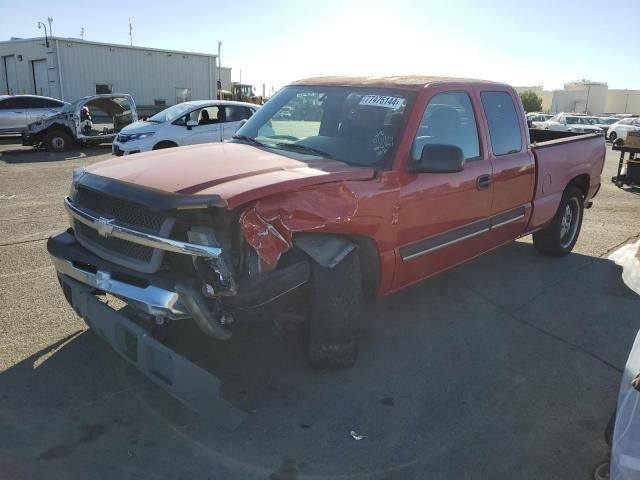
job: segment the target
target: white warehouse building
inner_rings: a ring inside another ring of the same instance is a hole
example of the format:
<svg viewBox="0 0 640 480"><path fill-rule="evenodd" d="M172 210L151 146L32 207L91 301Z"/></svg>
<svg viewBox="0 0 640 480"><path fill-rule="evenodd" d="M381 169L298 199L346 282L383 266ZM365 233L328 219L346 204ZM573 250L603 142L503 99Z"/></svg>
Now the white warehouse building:
<svg viewBox="0 0 640 480"><path fill-rule="evenodd" d="M519 94L530 90L542 99L542 110L547 112L556 113L565 112L582 113L594 115L611 114L623 114L640 115L640 90L631 90L609 89L607 83L584 80L578 80L564 84L564 89L549 91L544 90L541 86L528 86L514 87Z"/></svg>
<svg viewBox="0 0 640 480"><path fill-rule="evenodd" d="M48 96L71 102L82 97L99 93L127 93L132 95L137 105L144 107L170 105L184 101L215 98L219 79L223 90L231 90L231 68L216 68L217 55L102 43L77 39L53 37L46 43L43 37L27 39L15 39L0 42L0 94L34 94Z"/></svg>

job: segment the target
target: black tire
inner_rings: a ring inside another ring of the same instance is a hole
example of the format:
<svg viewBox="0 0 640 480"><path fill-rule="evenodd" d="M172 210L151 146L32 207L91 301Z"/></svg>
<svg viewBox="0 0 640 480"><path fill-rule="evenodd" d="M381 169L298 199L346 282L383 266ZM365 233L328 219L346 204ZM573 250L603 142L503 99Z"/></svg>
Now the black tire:
<svg viewBox="0 0 640 480"><path fill-rule="evenodd" d="M178 145L173 142L169 141L162 141L153 146L153 150L157 150L162 149L177 147L177 146Z"/></svg>
<svg viewBox="0 0 640 480"><path fill-rule="evenodd" d="M614 143L617 137L617 134L615 132L611 132L610 134L609 132L609 136L608 138L611 143Z"/></svg>
<svg viewBox="0 0 640 480"><path fill-rule="evenodd" d="M584 208L584 200L581 190L574 186L569 186L564 192L558 209L550 224L545 228L533 234L533 243L535 248L540 252L546 255L556 257L563 257L569 254L574 247L579 235L583 218Z"/></svg>
<svg viewBox="0 0 640 480"><path fill-rule="evenodd" d="M617 410L614 411L609 420L604 432L604 439L606 444L610 447L612 447L613 438L616 416Z"/></svg>
<svg viewBox="0 0 640 480"><path fill-rule="evenodd" d="M350 368L356 361L358 350L356 334L356 323L361 311L363 296L360 262L357 251L353 251L333 268L325 268L312 261L309 295L309 307L306 320L307 334L307 358L311 367L322 369Z"/></svg>
<svg viewBox="0 0 640 480"><path fill-rule="evenodd" d="M48 132L45 137L44 143L47 149L51 151L55 151L59 152L64 151L70 148L72 144L72 139L70 135L63 130L57 129Z"/></svg>
<svg viewBox="0 0 640 480"><path fill-rule="evenodd" d="M614 145L618 147L622 147L624 144L624 140L621 138L617 138L611 143Z"/></svg>

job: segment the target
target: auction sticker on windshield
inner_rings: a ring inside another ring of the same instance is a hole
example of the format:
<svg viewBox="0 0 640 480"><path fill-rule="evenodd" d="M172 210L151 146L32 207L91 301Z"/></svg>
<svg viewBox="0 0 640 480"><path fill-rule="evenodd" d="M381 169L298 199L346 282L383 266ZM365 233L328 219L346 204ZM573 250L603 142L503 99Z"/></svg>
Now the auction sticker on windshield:
<svg viewBox="0 0 640 480"><path fill-rule="evenodd" d="M365 95L361 100L359 104L366 106L377 106L394 109L394 110L399 108L404 104L404 99L400 97L387 96L377 95Z"/></svg>

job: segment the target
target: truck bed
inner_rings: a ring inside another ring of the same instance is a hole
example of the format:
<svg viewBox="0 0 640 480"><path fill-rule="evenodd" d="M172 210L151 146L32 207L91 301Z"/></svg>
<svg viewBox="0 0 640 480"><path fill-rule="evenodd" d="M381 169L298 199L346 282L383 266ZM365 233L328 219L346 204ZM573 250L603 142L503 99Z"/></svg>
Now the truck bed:
<svg viewBox="0 0 640 480"><path fill-rule="evenodd" d="M604 136L595 134L578 134L571 132L564 132L535 129L530 129L531 150L535 158L538 173L533 202L533 211L528 230L535 230L543 226L551 220L557 210L565 188L572 180L576 179L577 184L584 187L585 200L591 199L597 192L600 186L600 179L603 167L606 150Z"/></svg>

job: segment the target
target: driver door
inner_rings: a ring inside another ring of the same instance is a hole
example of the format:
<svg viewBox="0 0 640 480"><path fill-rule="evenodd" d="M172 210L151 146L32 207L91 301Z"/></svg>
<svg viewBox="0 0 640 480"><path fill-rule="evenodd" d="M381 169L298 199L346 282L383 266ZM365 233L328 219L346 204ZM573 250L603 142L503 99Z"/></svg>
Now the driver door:
<svg viewBox="0 0 640 480"><path fill-rule="evenodd" d="M465 164L463 171L448 173L421 173L408 171L402 173L398 217L398 249L396 253L396 271L393 282L393 289L398 289L426 278L488 250L487 234L490 228L490 216L493 191L492 180L492 165L481 146L476 112L480 110L476 99L467 91L446 91L446 87L437 86L426 107L412 147L411 162L418 162L425 144L442 144L458 146L464 152Z"/></svg>
<svg viewBox="0 0 640 480"><path fill-rule="evenodd" d="M211 106L193 111L186 115L181 122L183 129L181 145L190 145L222 141L223 123L220 121L224 111L220 112L218 106ZM190 126L189 123L196 123ZM207 113L209 118L206 119Z"/></svg>

